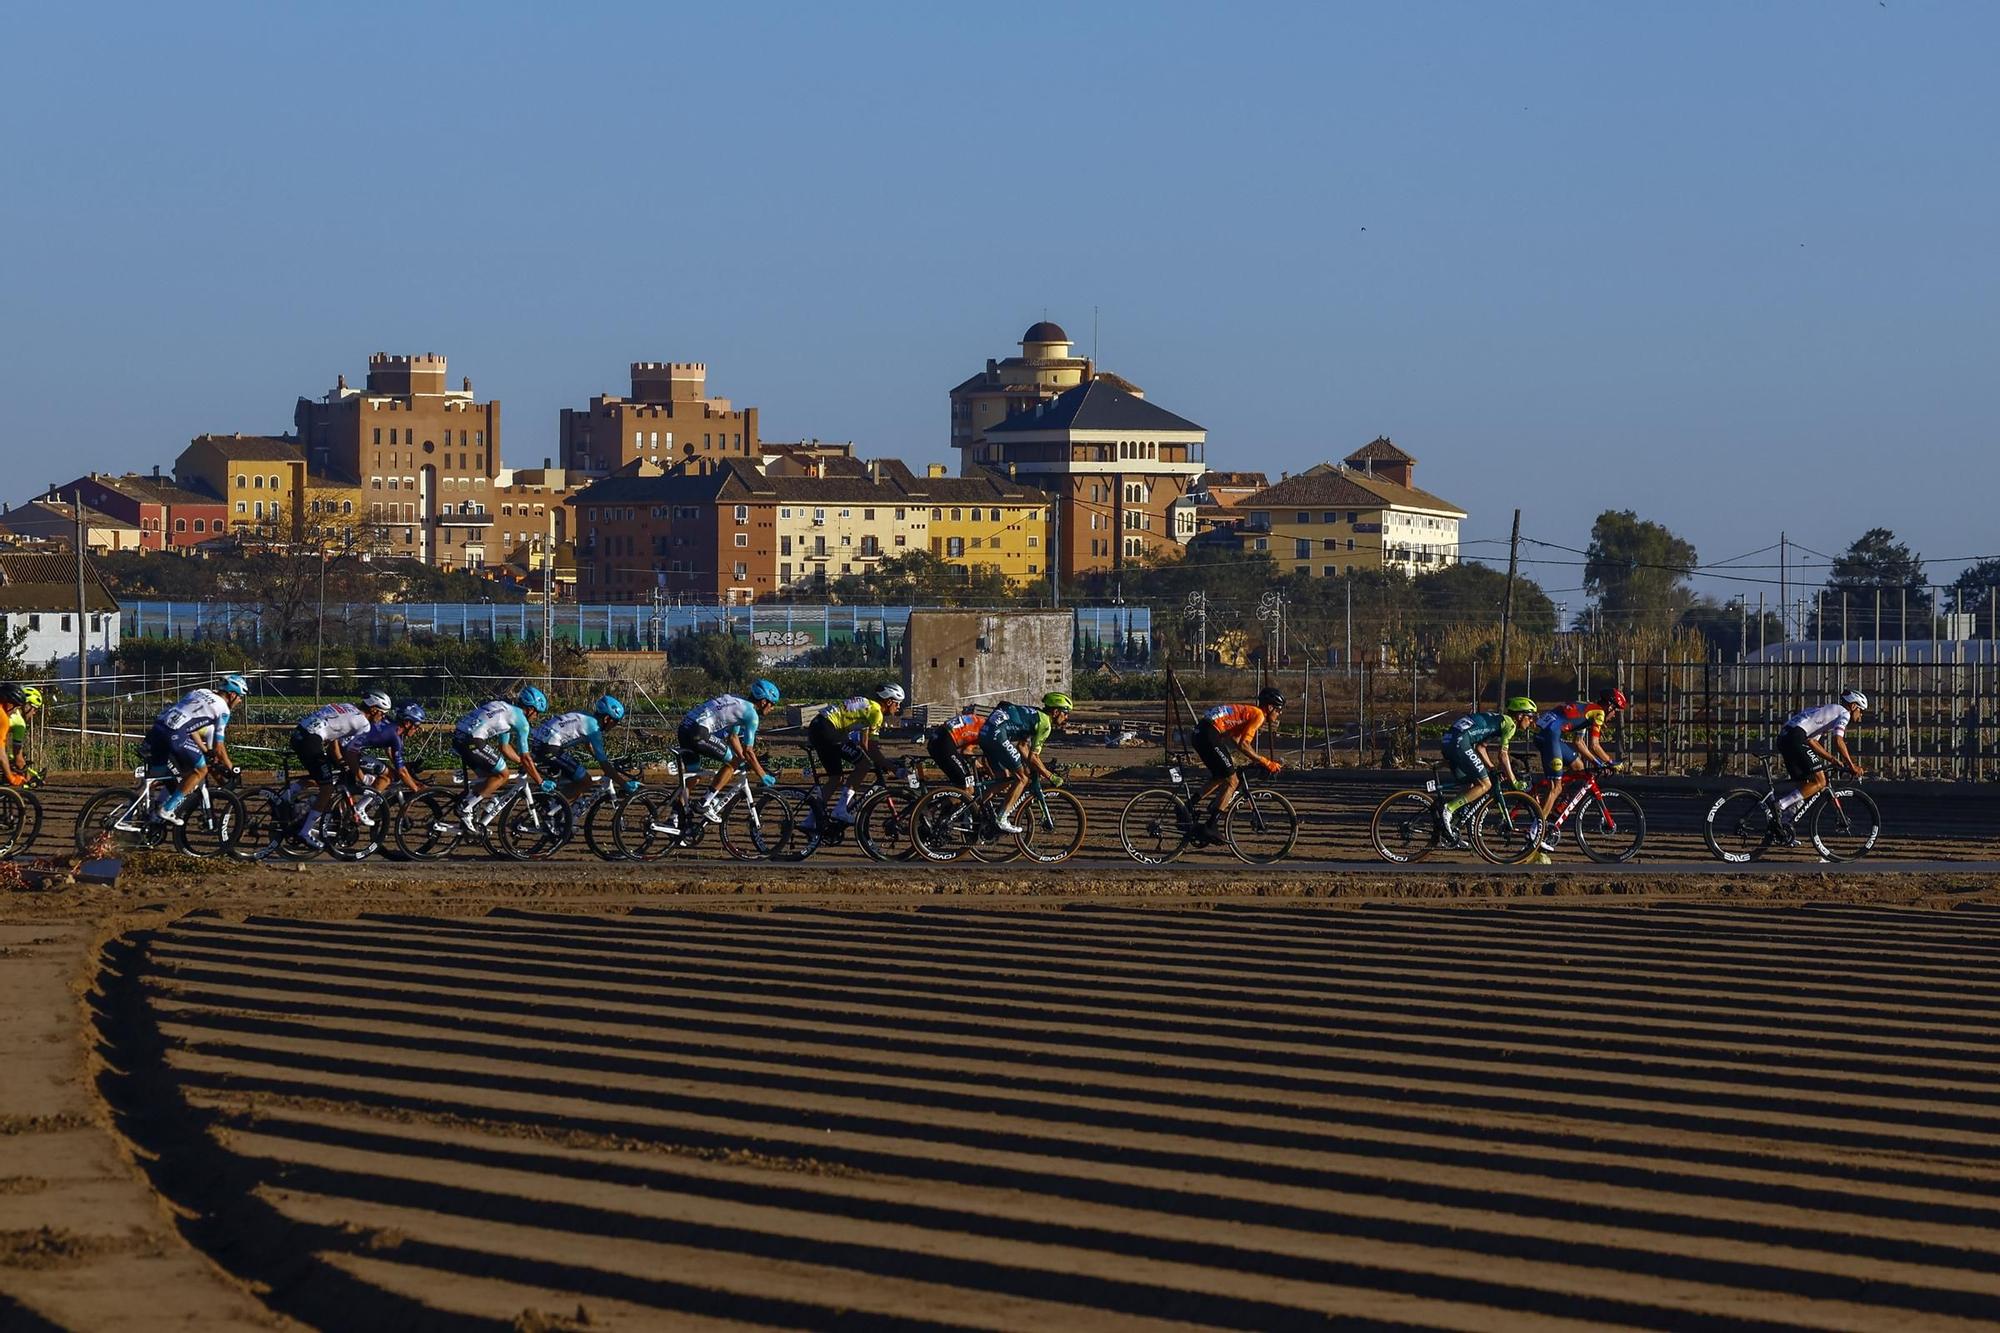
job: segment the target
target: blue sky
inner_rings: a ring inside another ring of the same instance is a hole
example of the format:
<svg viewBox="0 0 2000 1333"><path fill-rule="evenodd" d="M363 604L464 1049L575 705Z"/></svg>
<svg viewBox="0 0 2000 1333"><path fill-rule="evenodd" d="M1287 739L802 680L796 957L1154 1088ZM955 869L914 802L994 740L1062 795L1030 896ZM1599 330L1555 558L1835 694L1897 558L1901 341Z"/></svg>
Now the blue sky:
<svg viewBox="0 0 2000 1333"><path fill-rule="evenodd" d="M370 351L438 351L502 403L506 460L529 465L552 453L558 408L621 389L631 359L706 360L714 391L761 408L767 437L855 438L870 454L944 458L948 389L1047 312L1088 346L1095 309L1102 362L1209 429L1213 464L1293 470L1388 433L1421 458L1418 481L1469 508L1468 537L1501 538L1516 504L1529 535L1580 547L1598 510L1629 506L1682 532L1712 561L1791 536L1829 553L1881 523L1933 558L1994 553L1995 214L2000 6L1821 0L1816 3L972 6L260 5L12 7L0 68L7 188L0 196L0 436L19 499L60 472L167 464L194 432L286 429L293 399L362 375ZM1574 570L1530 569L1553 588Z"/></svg>

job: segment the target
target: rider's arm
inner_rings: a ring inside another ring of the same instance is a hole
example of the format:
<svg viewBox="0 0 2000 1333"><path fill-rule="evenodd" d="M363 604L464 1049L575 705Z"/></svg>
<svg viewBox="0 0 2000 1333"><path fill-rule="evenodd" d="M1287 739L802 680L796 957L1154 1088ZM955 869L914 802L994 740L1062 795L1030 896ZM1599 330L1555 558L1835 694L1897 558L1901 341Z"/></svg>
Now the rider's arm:
<svg viewBox="0 0 2000 1333"><path fill-rule="evenodd" d="M1840 761L1857 777L1862 776L1863 770L1852 754L1845 740L1844 732L1835 738L1835 744L1838 748Z"/></svg>
<svg viewBox="0 0 2000 1333"><path fill-rule="evenodd" d="M765 770L757 756L753 746L750 742L751 732L747 729L755 724L750 723L743 734L731 733L728 738L737 763L747 767L752 774L761 780L765 774Z"/></svg>

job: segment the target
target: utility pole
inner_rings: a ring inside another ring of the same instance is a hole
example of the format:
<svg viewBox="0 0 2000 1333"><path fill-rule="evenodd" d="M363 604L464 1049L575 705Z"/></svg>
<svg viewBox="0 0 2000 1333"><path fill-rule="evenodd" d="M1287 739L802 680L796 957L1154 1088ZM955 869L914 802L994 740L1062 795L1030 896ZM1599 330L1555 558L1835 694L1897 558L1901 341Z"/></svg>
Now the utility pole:
<svg viewBox="0 0 2000 1333"><path fill-rule="evenodd" d="M1061 525L1060 512L1063 496L1055 491L1050 491L1050 548L1049 552L1050 602L1051 609L1060 609ZM1066 489L1071 483L1068 476L1059 478L1059 487Z"/></svg>
<svg viewBox="0 0 2000 1333"><path fill-rule="evenodd" d="M555 512L551 504L546 531L543 536L544 613L543 618L543 657L545 688L553 689L553 652L554 600L555 593L554 572Z"/></svg>
<svg viewBox="0 0 2000 1333"><path fill-rule="evenodd" d="M88 650L87 611L85 589L85 530L82 495L80 485L73 495L75 535L78 650L79 740L87 744L88 728L87 716L88 698Z"/></svg>
<svg viewBox="0 0 2000 1333"><path fill-rule="evenodd" d="M1352 617L1352 585L1350 576L1343 576L1345 632L1344 630L1343 666L1344 674L1351 677L1353 673L1352 660L1353 646Z"/></svg>
<svg viewBox="0 0 2000 1333"><path fill-rule="evenodd" d="M1785 616L1789 607L1788 580L1788 538L1785 532L1781 530L1780 551L1780 586L1779 603L1781 619ZM1788 641L1792 637L1787 627L1781 633L1781 640Z"/></svg>
<svg viewBox="0 0 2000 1333"><path fill-rule="evenodd" d="M1514 612L1514 596L1518 564L1521 512L1517 507L1513 513L1508 570L1503 605L1502 633L1497 685L1496 707L1503 707L1507 694L1507 679L1512 620Z"/></svg>
<svg viewBox="0 0 2000 1333"><path fill-rule="evenodd" d="M315 703L323 698L323 652L327 554L325 539L322 534L319 544L319 555L318 606L316 626L315 663Z"/></svg>

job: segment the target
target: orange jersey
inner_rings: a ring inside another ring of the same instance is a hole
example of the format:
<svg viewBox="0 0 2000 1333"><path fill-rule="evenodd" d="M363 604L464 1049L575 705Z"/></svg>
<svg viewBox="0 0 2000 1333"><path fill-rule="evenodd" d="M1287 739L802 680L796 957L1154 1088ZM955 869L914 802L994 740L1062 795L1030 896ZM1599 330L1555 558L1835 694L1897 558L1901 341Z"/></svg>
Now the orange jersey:
<svg viewBox="0 0 2000 1333"><path fill-rule="evenodd" d="M1224 704L1208 709L1201 721L1219 733L1248 748L1266 720L1267 714L1260 708L1246 704Z"/></svg>
<svg viewBox="0 0 2000 1333"><path fill-rule="evenodd" d="M983 721L974 710L954 715L941 725L953 745L961 750L977 745Z"/></svg>

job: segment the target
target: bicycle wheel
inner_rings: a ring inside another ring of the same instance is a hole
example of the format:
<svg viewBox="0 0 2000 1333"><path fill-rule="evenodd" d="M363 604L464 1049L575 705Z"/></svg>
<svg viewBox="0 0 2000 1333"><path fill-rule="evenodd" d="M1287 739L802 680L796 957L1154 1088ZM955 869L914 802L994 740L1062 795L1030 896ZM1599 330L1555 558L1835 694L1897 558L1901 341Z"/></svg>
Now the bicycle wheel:
<svg viewBox="0 0 2000 1333"><path fill-rule="evenodd" d="M730 799L723 809L719 839L726 853L737 860L803 859L797 847L799 823L803 816L804 798L796 793L780 788L759 788L753 792Z"/></svg>
<svg viewBox="0 0 2000 1333"><path fill-rule="evenodd" d="M277 822L270 848L273 853L288 860L309 862L320 854L321 849L303 840L297 835L305 816L314 806L316 794L312 789L279 794L273 798Z"/></svg>
<svg viewBox="0 0 2000 1333"><path fill-rule="evenodd" d="M407 858L422 860L441 859L450 853L465 835L460 820L455 793L442 789L431 789L413 795L396 810L389 831L394 846Z"/></svg>
<svg viewBox="0 0 2000 1333"><path fill-rule="evenodd" d="M1431 793L1414 789L1394 792L1379 804L1371 817L1370 828L1371 841L1378 855L1386 861L1402 864L1422 861L1436 848L1441 832L1438 826L1436 797Z"/></svg>
<svg viewBox="0 0 2000 1333"><path fill-rule="evenodd" d="M932 790L920 798L911 815L912 839L920 855L931 861L946 862L959 859L969 852L973 843L977 816L971 797L958 788L940 787Z"/></svg>
<svg viewBox="0 0 2000 1333"><path fill-rule="evenodd" d="M1710 806L1704 820L1703 835L1710 852L1721 861L1740 864L1754 861L1762 857L1772 844L1778 828L1772 806L1765 792L1745 788L1728 791Z"/></svg>
<svg viewBox="0 0 2000 1333"><path fill-rule="evenodd" d="M211 785L205 807L194 796L182 804L187 810L185 822L176 829L175 839L177 847L187 855L205 859L228 854L236 844L245 821L245 802L237 792Z"/></svg>
<svg viewBox="0 0 2000 1333"><path fill-rule="evenodd" d="M276 793L268 789L257 789L243 794L244 806L244 819L231 854L235 859L249 861L262 859L271 854L283 825Z"/></svg>
<svg viewBox="0 0 2000 1333"><path fill-rule="evenodd" d="M1880 834L1880 811L1874 799L1858 787L1830 788L1819 797L1813 815L1811 839L1818 852L1829 861L1851 861L1869 855Z"/></svg>
<svg viewBox="0 0 2000 1333"><path fill-rule="evenodd" d="M612 818L613 844L625 859L651 863L660 859L685 842L683 818L673 791L659 788L645 788L619 804Z"/></svg>
<svg viewBox="0 0 2000 1333"><path fill-rule="evenodd" d="M912 812L919 797L905 790L878 788L865 799L857 812L856 827L857 842L870 857L878 862L907 861L917 855L910 829Z"/></svg>
<svg viewBox="0 0 2000 1333"><path fill-rule="evenodd" d="M1191 830L1192 816L1178 794L1171 787L1143 790L1128 801L1120 815L1119 829L1120 843L1129 857L1144 865L1166 865L1178 858L1187 847Z"/></svg>
<svg viewBox="0 0 2000 1333"><path fill-rule="evenodd" d="M1019 858L1024 852L1023 841L1034 833L1031 824L1023 824L1023 834L1009 834L998 829L990 792L972 800L969 826L971 838L967 848L974 859L989 864L1007 864ZM1024 797L1014 812L1017 823L1026 816L1030 798Z"/></svg>
<svg viewBox="0 0 2000 1333"><path fill-rule="evenodd" d="M31 797L21 790L8 786L0 786L0 857L9 856L25 850L32 841L39 819L30 805Z"/></svg>
<svg viewBox="0 0 2000 1333"><path fill-rule="evenodd" d="M360 862L375 852L380 844L380 829L374 825L363 823L358 808L338 801L321 819L317 830L324 848L334 859L349 863ZM379 813L382 802L373 803Z"/></svg>
<svg viewBox="0 0 2000 1333"><path fill-rule="evenodd" d="M1575 832L1579 846L1591 860L1600 863L1624 863L1636 856L1644 842L1646 829L1644 812L1634 797L1620 790L1604 789L1585 799L1575 815Z"/></svg>
<svg viewBox="0 0 2000 1333"><path fill-rule="evenodd" d="M148 824L148 811L138 793L128 788L108 787L95 792L85 800L76 818L73 839L78 855L85 858L99 857L122 845L156 846L164 835L159 826Z"/></svg>
<svg viewBox="0 0 2000 1333"><path fill-rule="evenodd" d="M557 792L534 792L510 801L495 825L494 843L512 860L546 860L553 856L570 840L574 831L573 816L568 802Z"/></svg>
<svg viewBox="0 0 2000 1333"><path fill-rule="evenodd" d="M621 796L601 796L591 800L582 821L582 830L586 845L590 851L601 859L610 860L625 859L625 854L616 844L613 824L617 811L630 797Z"/></svg>
<svg viewBox="0 0 2000 1333"><path fill-rule="evenodd" d="M1267 789L1243 790L1225 816L1224 835L1232 853L1242 862L1259 865L1270 864L1287 857L1295 846L1298 834L1298 819L1296 810L1286 797Z"/></svg>
<svg viewBox="0 0 2000 1333"><path fill-rule="evenodd" d="M1068 860L1081 847L1088 830L1087 816L1080 800L1065 789L1044 789L1038 796L1031 794L1015 811L1024 831L1013 840L1027 857L1041 864L1055 864Z"/></svg>
<svg viewBox="0 0 2000 1333"><path fill-rule="evenodd" d="M1537 845L1530 832L1540 823L1539 804L1525 792L1504 791L1492 793L1459 812L1458 820L1469 821L1471 844L1482 859L1494 864L1519 864L1534 855Z"/></svg>

